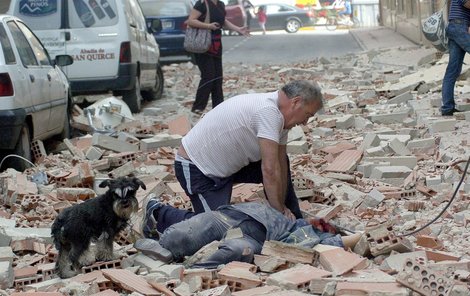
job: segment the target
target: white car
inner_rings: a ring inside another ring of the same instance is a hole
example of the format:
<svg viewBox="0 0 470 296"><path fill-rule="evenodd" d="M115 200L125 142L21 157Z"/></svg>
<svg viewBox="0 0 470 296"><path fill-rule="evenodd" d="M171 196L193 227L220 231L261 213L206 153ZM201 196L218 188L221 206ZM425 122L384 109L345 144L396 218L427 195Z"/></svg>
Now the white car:
<svg viewBox="0 0 470 296"><path fill-rule="evenodd" d="M116 95L121 96L133 113L140 112L142 99L151 100L158 99L162 96L163 88L163 73L159 63L160 54L158 45L152 33L152 26L148 27L140 6L137 0L49 0L35 1L11 0L10 7L8 13L22 19L30 27L43 43L52 57L61 54L71 55L74 60L73 65L63 68L70 82L73 95L102 93L111 91Z"/></svg>
<svg viewBox="0 0 470 296"><path fill-rule="evenodd" d="M72 57L65 55L56 56L55 60L51 61L47 52L39 40L27 26L18 18L7 15L0 15L0 149L1 159L8 154L15 154L31 160L31 142L35 140L43 140L52 136L61 134L64 138L69 136L69 111L71 107L71 100L68 79L59 67L72 64ZM1 170L10 167L21 170L29 166L26 162L16 157L8 157L2 164Z"/></svg>

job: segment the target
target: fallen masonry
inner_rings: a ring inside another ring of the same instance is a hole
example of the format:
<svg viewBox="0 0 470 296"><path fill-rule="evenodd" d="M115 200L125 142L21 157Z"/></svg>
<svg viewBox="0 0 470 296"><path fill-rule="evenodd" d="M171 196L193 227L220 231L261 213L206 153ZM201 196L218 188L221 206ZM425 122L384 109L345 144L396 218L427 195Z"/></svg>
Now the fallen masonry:
<svg viewBox="0 0 470 296"><path fill-rule="evenodd" d="M268 240L253 263L232 262L215 270L186 268L186 264L207 258L220 243L213 242L182 263L166 264L137 252L131 245L141 235L139 225L143 215L143 201L150 193L159 196L164 202L183 209L191 209L191 203L174 176L173 161L182 138L199 119L189 112L199 77L198 69L190 63L165 66L165 94L162 100L146 104L143 112L114 124L109 132L90 132L106 126L96 117L92 127L76 105L73 121L77 133L74 138L48 144L38 141L33 143L34 166L22 173L9 168L0 174L0 287L4 295L179 295L231 295L238 296L261 295L404 295L445 296L470 295L470 180L466 178L451 206L432 224L413 235L401 236L421 227L438 215L450 199L458 183L470 153L470 117L465 114L443 119L439 113L440 83L446 66L435 52L421 48L411 50L421 62L412 69L399 62L408 51L398 48L372 51L336 58L324 58L293 66L279 65L225 65L224 89L226 98L242 93L273 91L291 79L315 79L321 84L325 99L325 110L311 119L307 125L295 127L289 134L288 149L295 188L304 217L321 217L334 223L345 231L363 232L360 241L352 250L323 245L307 248ZM83 267L80 274L68 280L57 278L54 268L58 253L52 244L50 226L55 217L66 208L103 193L99 185L104 179L135 174L145 183L147 190L138 190L139 211L114 243L116 260L95 262ZM262 184L239 184L234 187L231 202L242 202L265 198ZM457 84L457 106L463 111L470 110L468 88ZM465 65L462 77L467 77L469 67Z"/></svg>

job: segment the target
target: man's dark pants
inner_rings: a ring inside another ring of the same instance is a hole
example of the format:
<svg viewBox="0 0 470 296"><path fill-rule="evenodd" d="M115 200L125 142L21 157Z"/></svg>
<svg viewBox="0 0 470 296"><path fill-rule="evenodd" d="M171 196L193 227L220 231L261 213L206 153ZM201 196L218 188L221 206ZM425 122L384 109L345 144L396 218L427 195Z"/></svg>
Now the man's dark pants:
<svg viewBox="0 0 470 296"><path fill-rule="evenodd" d="M253 183L258 184L263 182L261 165L261 161L255 162L249 164L233 175L225 178L209 177L203 174L192 162L175 160L175 174L178 180L185 192L190 198L194 212L179 209L169 206L163 206L158 209L157 222L157 230L161 233L168 227L181 221L188 219L196 214L216 210L219 206L230 204L233 185L239 183ZM286 207L294 214L296 218L302 218L297 197L294 190L289 169L288 172L288 181L285 202Z"/></svg>

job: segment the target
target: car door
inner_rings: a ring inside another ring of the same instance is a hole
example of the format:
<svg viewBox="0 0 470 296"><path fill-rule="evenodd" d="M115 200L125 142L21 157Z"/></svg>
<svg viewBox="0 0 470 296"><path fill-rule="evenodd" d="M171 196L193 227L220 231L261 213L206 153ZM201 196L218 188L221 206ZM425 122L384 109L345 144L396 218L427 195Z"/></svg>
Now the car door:
<svg viewBox="0 0 470 296"><path fill-rule="evenodd" d="M45 101L50 110L49 122L47 128L48 132L59 129L62 130L65 117L67 99L66 94L67 94L64 82L59 72L60 71L57 67L53 66L47 52L39 40L27 26L21 22L17 22L19 27L28 40L43 71L42 75L46 75L47 79L46 83L49 89L45 94L47 99Z"/></svg>
<svg viewBox="0 0 470 296"><path fill-rule="evenodd" d="M285 17L282 13L281 10L281 6L277 4L270 4L266 5L266 13L267 17L266 28L269 29L273 29L277 30L280 29L284 29L285 25Z"/></svg>
<svg viewBox="0 0 470 296"><path fill-rule="evenodd" d="M32 106L27 109L27 113L32 115L33 120L34 132L33 137L36 137L47 132L48 130L50 114L50 103L49 105L50 88L47 70L44 69L36 58L34 50L26 37L21 30L18 23L12 20L7 22L7 25L10 31L23 66L30 82L30 89L32 96Z"/></svg>
<svg viewBox="0 0 470 296"><path fill-rule="evenodd" d="M120 22L126 22L118 8L116 0L68 0L67 9L65 15L68 24L65 31L70 36L69 40L65 42L65 54L72 56L74 60L73 64L64 68L70 81L88 80L92 77L109 78L115 78L118 74L119 64L120 44L123 37L128 35L119 26Z"/></svg>
<svg viewBox="0 0 470 296"><path fill-rule="evenodd" d="M152 86L155 84L156 74L156 66L158 62L159 53L158 50L158 46L153 35L148 32L147 26L144 15L139 4L136 0L129 0L129 3L132 16L132 20L134 24L137 36L136 45L139 49L140 55L140 83L143 88L147 88Z"/></svg>

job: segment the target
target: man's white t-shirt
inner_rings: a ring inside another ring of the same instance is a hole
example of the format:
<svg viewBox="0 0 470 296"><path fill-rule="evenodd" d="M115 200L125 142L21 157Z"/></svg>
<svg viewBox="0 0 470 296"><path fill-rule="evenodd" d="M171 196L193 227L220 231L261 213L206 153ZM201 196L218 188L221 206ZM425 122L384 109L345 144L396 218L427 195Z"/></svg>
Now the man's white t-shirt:
<svg viewBox="0 0 470 296"><path fill-rule="evenodd" d="M288 130L284 130L284 119L278 107L278 92L267 93L247 94L233 97L219 105L204 116L190 131L182 140L182 144L192 162L207 176L227 177L235 173L251 162L259 161L261 157L259 138L268 139L280 144L286 145Z"/></svg>

